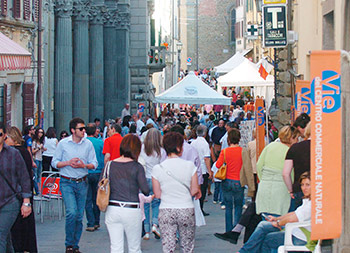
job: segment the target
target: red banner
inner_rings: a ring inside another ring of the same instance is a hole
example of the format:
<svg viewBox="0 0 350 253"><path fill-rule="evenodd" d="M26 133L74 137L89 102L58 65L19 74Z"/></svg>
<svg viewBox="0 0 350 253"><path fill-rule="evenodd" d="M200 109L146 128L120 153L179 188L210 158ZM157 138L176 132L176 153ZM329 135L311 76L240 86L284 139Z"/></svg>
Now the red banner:
<svg viewBox="0 0 350 253"><path fill-rule="evenodd" d="M259 98L255 100L256 115L255 120L256 118L256 155L257 161L259 157L266 144L265 143L265 124L264 103L263 99Z"/></svg>
<svg viewBox="0 0 350 253"><path fill-rule="evenodd" d="M341 187L342 183L341 177L342 161L342 149L341 118L342 114L341 109L341 60L339 51L312 51L310 60L311 64L310 68L310 72L312 80L311 87L311 96L313 103L311 103L311 182L312 190L311 194L312 208L312 226L311 239L327 239L340 237L342 224L342 191Z"/></svg>

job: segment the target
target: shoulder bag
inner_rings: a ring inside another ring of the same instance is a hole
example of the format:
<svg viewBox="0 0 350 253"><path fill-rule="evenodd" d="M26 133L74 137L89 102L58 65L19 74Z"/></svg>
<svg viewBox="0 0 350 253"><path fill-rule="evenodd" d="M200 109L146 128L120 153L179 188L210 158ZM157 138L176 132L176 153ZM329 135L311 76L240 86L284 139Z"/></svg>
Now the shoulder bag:
<svg viewBox="0 0 350 253"><path fill-rule="evenodd" d="M219 168L214 177L217 179L221 180L225 180L226 178L227 169L226 158L225 151L226 149L223 150L224 154L224 158L223 165Z"/></svg>
<svg viewBox="0 0 350 253"><path fill-rule="evenodd" d="M195 223L198 227L206 225L206 224L204 216L200 207L199 199L196 199L192 197L193 205L194 203L195 219ZM173 175L170 171L166 170L165 170L163 166L159 164L159 165L166 173L167 174L179 183L182 184L189 192L191 196L191 191L189 187L180 180Z"/></svg>
<svg viewBox="0 0 350 253"><path fill-rule="evenodd" d="M98 184L97 194L96 203L100 210L100 211L105 212L107 208L109 203L110 191L110 182L109 178L110 166L112 161L109 161L106 165L104 172L103 177Z"/></svg>

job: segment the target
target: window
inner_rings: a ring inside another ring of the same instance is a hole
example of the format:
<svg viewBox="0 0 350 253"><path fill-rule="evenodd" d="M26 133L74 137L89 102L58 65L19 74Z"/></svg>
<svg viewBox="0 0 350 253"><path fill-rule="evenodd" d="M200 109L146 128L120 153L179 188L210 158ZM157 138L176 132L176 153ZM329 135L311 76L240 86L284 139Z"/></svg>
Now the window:
<svg viewBox="0 0 350 253"><path fill-rule="evenodd" d="M12 9L13 13L13 17L16 18L20 18L21 16L21 0L13 0L13 7Z"/></svg>
<svg viewBox="0 0 350 253"><path fill-rule="evenodd" d="M23 0L23 19L26 20L30 20L31 11L30 10L30 0Z"/></svg>
<svg viewBox="0 0 350 253"><path fill-rule="evenodd" d="M235 32L236 16L236 11L234 7L231 11L230 26L230 34L231 36L230 41L234 43L236 40Z"/></svg>

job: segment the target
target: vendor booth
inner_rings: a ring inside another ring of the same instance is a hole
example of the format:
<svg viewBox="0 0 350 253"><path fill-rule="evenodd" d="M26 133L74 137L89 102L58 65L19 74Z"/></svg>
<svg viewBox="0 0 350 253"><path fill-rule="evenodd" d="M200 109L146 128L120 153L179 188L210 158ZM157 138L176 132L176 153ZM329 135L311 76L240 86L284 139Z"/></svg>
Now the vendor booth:
<svg viewBox="0 0 350 253"><path fill-rule="evenodd" d="M157 103L162 103L185 104L202 104L225 105L231 105L231 98L225 96L212 89L208 85L203 82L191 71L188 75L176 84L162 93L156 96L154 102Z"/></svg>

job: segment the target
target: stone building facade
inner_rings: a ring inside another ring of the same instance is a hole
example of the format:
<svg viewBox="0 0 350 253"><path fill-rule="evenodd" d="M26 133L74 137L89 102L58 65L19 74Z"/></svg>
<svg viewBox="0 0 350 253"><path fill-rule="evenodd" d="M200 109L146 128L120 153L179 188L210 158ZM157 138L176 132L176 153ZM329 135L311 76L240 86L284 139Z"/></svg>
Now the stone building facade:
<svg viewBox="0 0 350 253"><path fill-rule="evenodd" d="M234 34L235 22L235 10L236 1L226 0L181 0L180 17L180 40L184 43L181 55L181 65L183 69L194 70L198 67L201 68L208 68L216 66L224 62L232 56L235 52L235 38ZM186 60L189 58L193 59L189 66ZM197 30L197 13L198 15L198 33ZM198 47L198 65L197 62L197 45Z"/></svg>

